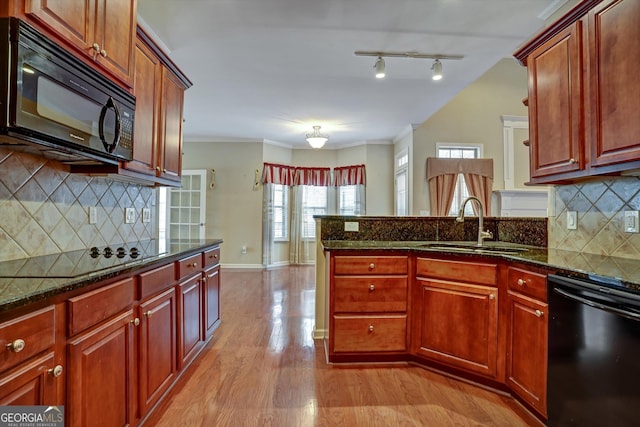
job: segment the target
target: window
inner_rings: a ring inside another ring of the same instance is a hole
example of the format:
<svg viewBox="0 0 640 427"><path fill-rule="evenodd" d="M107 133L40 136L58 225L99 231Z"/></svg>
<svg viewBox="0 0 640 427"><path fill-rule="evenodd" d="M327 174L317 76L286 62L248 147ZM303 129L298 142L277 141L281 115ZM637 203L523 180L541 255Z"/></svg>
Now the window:
<svg viewBox="0 0 640 427"><path fill-rule="evenodd" d="M327 187L321 186L303 186L302 207L302 228L301 237L304 239L315 239L316 229L314 215L323 215L327 214Z"/></svg>
<svg viewBox="0 0 640 427"><path fill-rule="evenodd" d="M395 165L395 215L404 216L408 215L408 154L406 150L405 151L396 156Z"/></svg>
<svg viewBox="0 0 640 427"><path fill-rule="evenodd" d="M289 188L290 187L278 184L272 184L273 216L273 223L274 239L278 241L286 241L288 238L288 202Z"/></svg>
<svg viewBox="0 0 640 427"><path fill-rule="evenodd" d="M437 158L480 158L482 146L478 145L450 144L437 143ZM463 202L469 195L468 189L462 174L459 174L457 179L456 188L451 206L449 212L449 216L457 216L460 208ZM474 215L473 206L469 202L465 207L465 215Z"/></svg>
<svg viewBox="0 0 640 427"><path fill-rule="evenodd" d="M167 238L176 239L202 239L205 235L206 192L204 192L207 172L203 170L182 170L181 188L161 188L158 194L159 214L159 240Z"/></svg>

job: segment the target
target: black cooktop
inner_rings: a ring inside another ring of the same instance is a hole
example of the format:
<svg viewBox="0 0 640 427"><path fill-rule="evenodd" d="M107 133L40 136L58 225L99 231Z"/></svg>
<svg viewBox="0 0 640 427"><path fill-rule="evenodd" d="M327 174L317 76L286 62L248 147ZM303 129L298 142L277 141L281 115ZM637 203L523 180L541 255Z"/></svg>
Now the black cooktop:
<svg viewBox="0 0 640 427"><path fill-rule="evenodd" d="M73 278L90 275L110 268L131 266L162 255L167 252L160 248L157 240L142 241L125 243L48 255L0 262L0 278Z"/></svg>

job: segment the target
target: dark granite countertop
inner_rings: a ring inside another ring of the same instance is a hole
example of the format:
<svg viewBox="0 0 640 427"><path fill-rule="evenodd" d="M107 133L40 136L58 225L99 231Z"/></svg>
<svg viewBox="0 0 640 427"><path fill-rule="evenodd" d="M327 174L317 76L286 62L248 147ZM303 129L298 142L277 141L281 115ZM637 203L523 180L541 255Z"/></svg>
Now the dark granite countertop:
<svg viewBox="0 0 640 427"><path fill-rule="evenodd" d="M558 274L562 274L585 279L597 277L619 280L621 285L634 292L640 293L640 264L639 260L585 253L521 245L511 243L495 242L485 242L489 247L497 245L502 247L525 248L526 251L510 253L470 252L463 252L456 250L455 245L468 245L473 246L476 242L424 241L361 241L325 240L321 242L326 251L357 250L396 250L464 256L476 256L498 258L542 267ZM453 245L449 250L446 245Z"/></svg>
<svg viewBox="0 0 640 427"><path fill-rule="evenodd" d="M94 271L85 272L87 266L83 265L83 269L78 268L79 264L86 263L89 250L76 251L65 253L0 262L0 313L72 291L94 283L150 266L159 262L166 263L179 259L185 255L201 251L206 248L222 244L222 239L184 240L168 239L166 240L151 240L139 243L145 245L145 256L138 259L129 259L116 262L115 256L111 264L96 259L97 266Z"/></svg>

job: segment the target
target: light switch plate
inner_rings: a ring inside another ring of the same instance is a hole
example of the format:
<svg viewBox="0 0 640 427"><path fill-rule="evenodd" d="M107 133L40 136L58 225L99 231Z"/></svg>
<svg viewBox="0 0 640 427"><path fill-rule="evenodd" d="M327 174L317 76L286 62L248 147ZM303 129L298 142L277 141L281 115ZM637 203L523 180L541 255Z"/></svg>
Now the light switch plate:
<svg viewBox="0 0 640 427"><path fill-rule="evenodd" d="M151 220L151 210L148 208L143 208L142 211L142 222L145 223L149 223Z"/></svg>
<svg viewBox="0 0 640 427"><path fill-rule="evenodd" d="M577 228L577 221L578 223L577 215L577 211L567 211L567 229L570 230L576 230Z"/></svg>
<svg viewBox="0 0 640 427"><path fill-rule="evenodd" d="M125 208L125 222L126 224L130 224L135 222L135 209L133 208Z"/></svg>
<svg viewBox="0 0 640 427"><path fill-rule="evenodd" d="M639 233L639 211L624 211L624 226L625 232L632 233Z"/></svg>
<svg viewBox="0 0 640 427"><path fill-rule="evenodd" d="M359 222L345 221L344 225L344 229L345 231L358 232L359 230Z"/></svg>

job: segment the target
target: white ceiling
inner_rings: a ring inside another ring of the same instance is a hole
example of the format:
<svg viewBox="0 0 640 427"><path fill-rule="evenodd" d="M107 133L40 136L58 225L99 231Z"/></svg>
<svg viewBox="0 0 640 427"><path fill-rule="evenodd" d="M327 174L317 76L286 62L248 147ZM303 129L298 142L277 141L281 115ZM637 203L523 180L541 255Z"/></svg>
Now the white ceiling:
<svg viewBox="0 0 640 427"><path fill-rule="evenodd" d="M330 138L326 148L334 148L366 142L389 141L402 134L412 124L420 124L502 58L510 56L517 47L543 27L545 16L567 0L138 0L139 16L167 48L172 59L195 84L185 94L184 141L267 140L295 148L306 148L305 135L317 124ZM410 52L437 54L464 55L461 61L442 61L444 78L437 82L431 80L431 59L385 58L387 78L379 80L374 77L374 57L354 56L355 50Z"/></svg>

